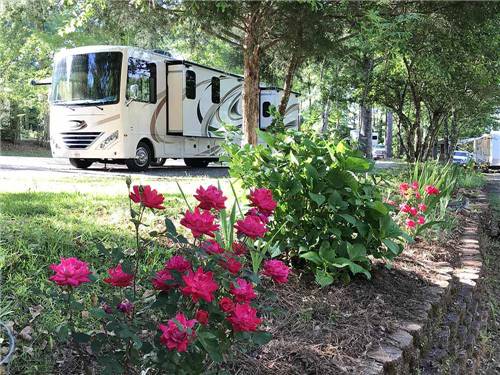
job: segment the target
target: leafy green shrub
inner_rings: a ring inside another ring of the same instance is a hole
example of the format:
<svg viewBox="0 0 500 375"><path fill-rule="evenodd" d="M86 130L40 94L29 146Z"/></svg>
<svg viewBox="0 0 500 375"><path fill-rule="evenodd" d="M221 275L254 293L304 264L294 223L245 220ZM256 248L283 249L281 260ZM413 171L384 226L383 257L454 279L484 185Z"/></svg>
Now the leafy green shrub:
<svg viewBox="0 0 500 375"><path fill-rule="evenodd" d="M275 220L270 229L274 241L278 241L281 250L299 266L304 263L314 271L318 283L323 286L331 283L338 275L348 282L350 274L361 273L370 278L370 257L391 259L402 252L404 234L390 217L388 206L382 202L380 192L366 174L373 166L357 152L349 149L344 142L337 143L317 135L289 130L278 134L260 133L263 144L252 147L248 145L241 147L231 144L226 147L231 176L241 179L243 187L262 186L271 189L278 203L275 213Z"/></svg>

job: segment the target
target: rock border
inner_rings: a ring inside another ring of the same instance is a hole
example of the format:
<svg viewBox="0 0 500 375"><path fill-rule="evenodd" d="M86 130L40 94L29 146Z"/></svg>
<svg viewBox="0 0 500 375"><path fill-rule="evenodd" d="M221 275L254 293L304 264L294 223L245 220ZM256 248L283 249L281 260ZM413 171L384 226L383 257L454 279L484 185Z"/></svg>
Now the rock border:
<svg viewBox="0 0 500 375"><path fill-rule="evenodd" d="M460 254L459 267L453 268L448 262L425 262L425 266L436 273L433 286L426 287L426 300L412 321L400 321L395 332L388 335L379 346L370 350L366 355L367 359L358 367L355 373L369 375L387 374L391 375L408 374L473 374L479 363L473 358L480 330L487 323L488 311L480 305L483 264L480 249L480 215L475 215L465 224L458 250ZM482 192L472 203L483 214L487 209L487 197Z"/></svg>

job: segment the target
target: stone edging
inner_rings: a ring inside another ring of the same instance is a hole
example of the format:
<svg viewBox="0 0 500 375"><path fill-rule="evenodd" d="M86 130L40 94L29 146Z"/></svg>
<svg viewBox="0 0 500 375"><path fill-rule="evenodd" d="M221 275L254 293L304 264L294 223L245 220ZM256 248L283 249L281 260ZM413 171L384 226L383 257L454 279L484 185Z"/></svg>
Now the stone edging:
<svg viewBox="0 0 500 375"><path fill-rule="evenodd" d="M479 302L481 277L483 266L479 243L479 218L475 217L464 226L460 246L460 268L453 268L448 262L426 262L426 266L438 274L433 286L426 287L426 301L413 321L401 321L396 331L386 337L380 346L371 350L367 354L368 360L359 366L356 373L369 375L388 374L473 374L477 364L473 358L475 344L481 328L487 321L487 311L482 309ZM477 200L482 212L486 210L486 196L482 193Z"/></svg>

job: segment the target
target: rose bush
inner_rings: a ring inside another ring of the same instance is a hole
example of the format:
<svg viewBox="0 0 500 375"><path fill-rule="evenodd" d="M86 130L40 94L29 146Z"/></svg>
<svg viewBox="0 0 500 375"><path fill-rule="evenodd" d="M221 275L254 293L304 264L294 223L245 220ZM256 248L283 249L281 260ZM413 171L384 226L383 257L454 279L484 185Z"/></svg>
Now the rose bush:
<svg viewBox="0 0 500 375"><path fill-rule="evenodd" d="M272 218L276 204L270 191L262 188L250 190L248 212L243 212L240 203L236 201L230 211L226 212L226 198L216 186L200 187L194 197L199 203L194 209L188 208L180 222L194 236L191 242L181 234L169 218L165 218L165 228L160 231L152 231L145 222L145 210L152 210L156 215L163 209L164 197L149 186L134 186L129 194L131 219L136 235L136 247L133 252L101 247L103 258L108 256L111 266L100 271L92 271L87 263L75 258L61 258L60 263L49 266L54 273L49 279L60 286L60 295L65 304L67 321L57 328L58 339L71 344L82 353L89 353L98 363L98 374L137 373L153 367L160 373L193 374L202 372L211 361L219 363L234 345L260 345L271 339L263 325L262 306L259 297L269 295L269 289L262 286L261 275L278 283L286 283L290 270L282 261L268 259L271 246L263 237ZM161 267L156 267L149 274L143 271L145 255L156 241L168 244L171 255ZM86 304L92 306L89 311L94 320L84 332L71 318L81 312ZM85 290L84 285L102 281L106 286L102 295L94 296ZM262 272L259 266L264 261Z"/></svg>

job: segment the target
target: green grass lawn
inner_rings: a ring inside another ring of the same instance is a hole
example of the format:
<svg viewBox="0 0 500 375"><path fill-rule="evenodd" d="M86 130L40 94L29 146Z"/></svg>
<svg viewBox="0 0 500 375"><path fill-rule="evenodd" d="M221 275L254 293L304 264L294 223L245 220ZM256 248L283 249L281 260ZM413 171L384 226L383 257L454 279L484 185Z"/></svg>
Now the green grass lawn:
<svg viewBox="0 0 500 375"><path fill-rule="evenodd" d="M1 284L0 297L0 319L4 321L13 321L17 333L29 325L33 330L33 341L19 340L15 358L12 363L12 373L33 374L48 374L53 372L54 360L53 351L55 344L47 334L64 320L60 312L60 307L48 295L56 286L47 279L52 273L47 267L52 263L58 263L60 257L75 256L90 263L94 272L103 275L111 264L98 250L97 243L102 242L109 247L115 246L126 248L133 246L133 233L128 218L128 198L77 194L79 193L18 193L14 194L0 194L0 280ZM161 216L178 217L185 205L180 195L170 195L165 198L165 210ZM153 248L146 256L144 271L158 268L164 261L168 250L163 248ZM98 295L106 287L101 280L89 286L86 291ZM147 217L153 221L153 227L162 225L162 219L159 215ZM30 310L40 305L44 308L36 318ZM85 319L81 318L78 324L85 325Z"/></svg>

